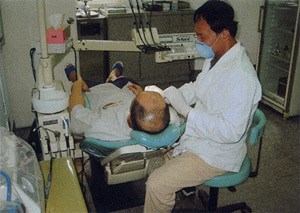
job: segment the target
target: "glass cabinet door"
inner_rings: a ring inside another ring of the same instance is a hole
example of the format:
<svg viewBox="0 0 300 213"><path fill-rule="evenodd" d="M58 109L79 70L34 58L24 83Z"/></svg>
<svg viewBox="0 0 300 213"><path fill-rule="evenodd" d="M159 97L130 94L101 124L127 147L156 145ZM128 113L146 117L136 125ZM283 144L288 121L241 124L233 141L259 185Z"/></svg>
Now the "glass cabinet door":
<svg viewBox="0 0 300 213"><path fill-rule="evenodd" d="M291 63L291 59L293 51L298 5L298 1L266 1L265 5L264 22L260 55L259 68L259 76L263 90L263 96L274 102L279 107L283 108L286 95L287 86Z"/></svg>

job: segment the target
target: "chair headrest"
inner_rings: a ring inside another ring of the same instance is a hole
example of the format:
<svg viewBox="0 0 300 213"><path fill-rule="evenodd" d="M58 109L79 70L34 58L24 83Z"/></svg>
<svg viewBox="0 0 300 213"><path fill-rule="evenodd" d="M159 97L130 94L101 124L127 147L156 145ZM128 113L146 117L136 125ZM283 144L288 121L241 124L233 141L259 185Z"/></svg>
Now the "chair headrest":
<svg viewBox="0 0 300 213"><path fill-rule="evenodd" d="M165 130L157 134L151 134L140 131L135 130L131 131L130 135L133 140L137 141L137 143L147 148L156 149L166 147L168 147L177 141L177 140L181 135L185 128L185 124L183 124L179 127L173 124L170 124Z"/></svg>
<svg viewBox="0 0 300 213"><path fill-rule="evenodd" d="M133 130L130 135L132 139L124 141L112 141L102 140L94 138L85 138L81 144L80 143L80 148L87 153L95 157L102 158L107 156L113 151L122 147L130 145L138 144L145 147L149 149L156 149L168 147L175 143L184 131L185 129L185 123L180 126L177 126L171 123L165 130L160 133L156 134L150 134L140 131Z"/></svg>

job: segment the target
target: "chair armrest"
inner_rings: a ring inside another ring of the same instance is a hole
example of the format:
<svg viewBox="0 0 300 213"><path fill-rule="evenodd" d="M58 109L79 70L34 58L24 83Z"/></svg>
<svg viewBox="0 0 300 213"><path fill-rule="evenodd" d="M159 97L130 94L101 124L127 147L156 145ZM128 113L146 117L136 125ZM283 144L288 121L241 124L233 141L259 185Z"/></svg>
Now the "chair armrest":
<svg viewBox="0 0 300 213"><path fill-rule="evenodd" d="M106 157L114 151L125 146L132 145L136 144L136 141L132 140L120 141L110 141L102 140L94 138L85 138L81 144L80 143L80 148L85 152L90 155L97 158L102 158Z"/></svg>
<svg viewBox="0 0 300 213"><path fill-rule="evenodd" d="M137 153L143 153L147 151L148 150L144 147L140 145L136 144L137 145L131 145L122 147L116 150L110 154L101 161L101 165L104 165L109 162L117 158L118 158L123 155L123 156L128 155L135 155Z"/></svg>

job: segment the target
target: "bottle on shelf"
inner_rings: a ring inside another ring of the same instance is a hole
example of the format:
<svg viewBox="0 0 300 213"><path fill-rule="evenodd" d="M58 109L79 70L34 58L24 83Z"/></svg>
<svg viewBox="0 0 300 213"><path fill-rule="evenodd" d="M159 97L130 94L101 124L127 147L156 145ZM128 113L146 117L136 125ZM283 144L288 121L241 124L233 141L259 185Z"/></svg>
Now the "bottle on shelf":
<svg viewBox="0 0 300 213"><path fill-rule="evenodd" d="M177 11L178 9L178 0L173 0L172 2L172 6L171 7L172 11Z"/></svg>

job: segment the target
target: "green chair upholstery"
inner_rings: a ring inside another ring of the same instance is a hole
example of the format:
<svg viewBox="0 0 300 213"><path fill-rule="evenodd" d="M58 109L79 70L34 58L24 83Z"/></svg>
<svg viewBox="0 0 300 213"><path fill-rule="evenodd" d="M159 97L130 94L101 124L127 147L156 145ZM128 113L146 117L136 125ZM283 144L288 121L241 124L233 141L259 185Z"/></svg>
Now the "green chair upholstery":
<svg viewBox="0 0 300 213"><path fill-rule="evenodd" d="M170 124L165 130L157 134L149 134L144 132L133 130L130 135L132 139L124 141L107 141L94 138L85 138L79 147L93 159L100 160L101 165L104 166L107 184L112 185L136 180L144 178L146 176L150 158L161 155L165 152L165 149L171 147L179 138L185 129L185 124L178 126Z"/></svg>
<svg viewBox="0 0 300 213"><path fill-rule="evenodd" d="M248 138L248 144L253 145L259 143L258 148L258 152L255 170L251 171L251 160L247 154L245 158L239 172L228 172L220 176L215 177L203 183L204 186L210 187L209 195L208 206L206 206L207 210L211 212L230 212L240 210L248 212L252 211L250 207L244 202L229 205L221 207L217 207L218 199L218 194L219 188L227 188L231 191L235 191L234 186L238 185L246 181L250 177L256 177L258 173L261 146L265 123L266 123L266 118L264 114L261 110L257 109L255 112L251 127L250 134ZM201 196L199 192L199 198ZM202 200L204 199L202 195ZM203 190L201 193L203 194Z"/></svg>
<svg viewBox="0 0 300 213"><path fill-rule="evenodd" d="M154 150L168 147L175 143L184 131L185 129L185 124L178 126L171 124L164 130L160 133L156 134L150 134L140 131L133 130L130 134L131 138L130 140L116 141L101 140L94 138L85 138L81 144L80 143L80 148L85 152L94 157L101 158L105 157L114 151L122 147L138 144L148 149L154 149Z"/></svg>

